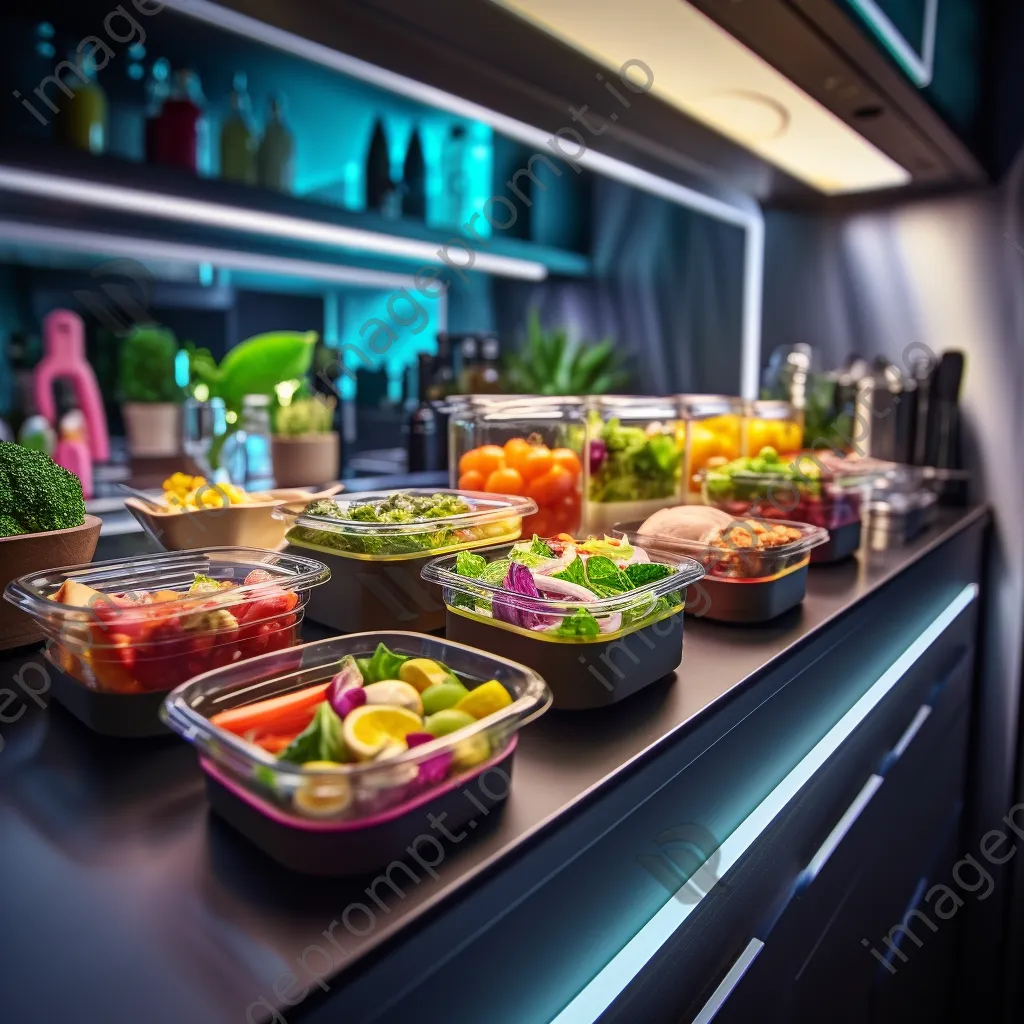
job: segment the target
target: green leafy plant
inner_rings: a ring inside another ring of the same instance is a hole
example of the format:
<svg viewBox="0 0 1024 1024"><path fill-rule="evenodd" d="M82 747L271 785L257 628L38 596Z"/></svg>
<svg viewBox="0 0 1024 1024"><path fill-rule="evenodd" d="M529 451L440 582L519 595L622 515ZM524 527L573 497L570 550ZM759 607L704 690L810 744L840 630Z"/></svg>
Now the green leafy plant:
<svg viewBox="0 0 1024 1024"><path fill-rule="evenodd" d="M184 391L175 381L175 363L180 347L174 333L168 329L154 325L141 325L133 328L122 343L120 367L120 391L122 401L136 403L176 403L184 400Z"/></svg>
<svg viewBox="0 0 1024 1024"><path fill-rule="evenodd" d="M509 390L521 393L541 395L576 395L603 394L623 389L629 385L630 376L622 370L621 363L610 338L596 343L571 342L564 327L547 332L541 325L538 312L534 308L528 318L526 342L522 350L508 359L507 366Z"/></svg>
<svg viewBox="0 0 1024 1024"><path fill-rule="evenodd" d="M275 417L275 431L278 435L293 436L330 433L333 428L333 422L336 400L319 394L293 398L291 402L278 408Z"/></svg>

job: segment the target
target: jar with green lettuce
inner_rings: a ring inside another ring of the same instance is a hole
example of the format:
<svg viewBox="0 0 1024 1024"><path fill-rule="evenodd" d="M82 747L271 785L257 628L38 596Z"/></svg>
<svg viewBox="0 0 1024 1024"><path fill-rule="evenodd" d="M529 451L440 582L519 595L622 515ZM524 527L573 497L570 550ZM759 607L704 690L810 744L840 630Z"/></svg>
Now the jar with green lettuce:
<svg viewBox="0 0 1024 1024"><path fill-rule="evenodd" d="M632 396L607 396L591 400L587 417L587 491L584 515L584 530L594 533L610 532L615 523L638 518L645 518L657 510L680 502L684 453L678 408L673 400Z"/></svg>

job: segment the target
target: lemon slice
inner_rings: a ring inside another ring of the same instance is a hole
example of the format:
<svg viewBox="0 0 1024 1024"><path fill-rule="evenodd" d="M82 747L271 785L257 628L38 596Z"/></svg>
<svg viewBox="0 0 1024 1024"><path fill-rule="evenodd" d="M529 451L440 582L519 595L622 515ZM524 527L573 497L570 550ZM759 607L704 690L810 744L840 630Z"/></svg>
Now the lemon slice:
<svg viewBox="0 0 1024 1024"><path fill-rule="evenodd" d="M404 707L368 703L350 712L343 721L343 737L350 752L360 760L371 760L393 743L405 744L405 736L412 732L422 731L422 719L418 714Z"/></svg>
<svg viewBox="0 0 1024 1024"><path fill-rule="evenodd" d="M482 684L471 691L454 705L455 709L467 712L478 720L486 717L512 704L512 698L502 684L495 680L491 680Z"/></svg>
<svg viewBox="0 0 1024 1024"><path fill-rule="evenodd" d="M312 817L325 817L341 814L351 803L352 796L348 779L343 776L329 778L321 777L304 780L295 793L293 800L295 808ZM338 768L338 763L327 761L314 761L305 763L304 768L312 770Z"/></svg>
<svg viewBox="0 0 1024 1024"><path fill-rule="evenodd" d="M449 672L435 661L424 658L415 658L404 663L399 672L399 678L403 681L412 685L421 693L430 686L442 684L448 680Z"/></svg>

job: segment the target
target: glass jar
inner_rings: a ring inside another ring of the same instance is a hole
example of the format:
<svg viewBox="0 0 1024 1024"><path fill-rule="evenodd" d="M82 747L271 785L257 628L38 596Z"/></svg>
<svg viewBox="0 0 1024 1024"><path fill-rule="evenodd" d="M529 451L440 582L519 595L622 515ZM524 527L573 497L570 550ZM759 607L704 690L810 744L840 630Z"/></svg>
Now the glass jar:
<svg viewBox="0 0 1024 1024"><path fill-rule="evenodd" d="M523 535L553 536L561 533L576 534L580 531L584 481L583 448L586 439L585 410L582 399L557 397L472 395L454 399L449 424L449 476L451 486L470 491L524 496L535 500L539 511L523 519Z"/></svg>
<svg viewBox="0 0 1024 1024"><path fill-rule="evenodd" d="M780 455L794 455L803 448L803 417L790 402L781 400L755 400L747 403L744 437L743 455L755 457L766 447L774 448Z"/></svg>
<svg viewBox="0 0 1024 1024"><path fill-rule="evenodd" d="M590 399L587 405L587 487L583 521L584 532L596 534L609 533L616 522L645 518L657 510L680 502L685 448L678 403L674 399L637 396L603 396Z"/></svg>
<svg viewBox="0 0 1024 1024"><path fill-rule="evenodd" d="M740 456L742 447L744 418L744 402L738 397L708 395L680 395L681 430L685 437L686 458L685 463L685 500L692 503L700 502L701 474L707 468L726 463Z"/></svg>

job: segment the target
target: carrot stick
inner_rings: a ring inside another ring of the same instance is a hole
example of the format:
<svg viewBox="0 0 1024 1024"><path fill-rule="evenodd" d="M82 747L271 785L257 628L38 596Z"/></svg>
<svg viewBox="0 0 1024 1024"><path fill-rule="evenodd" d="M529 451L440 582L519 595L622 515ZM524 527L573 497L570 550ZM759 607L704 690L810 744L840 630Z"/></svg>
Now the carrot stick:
<svg viewBox="0 0 1024 1024"><path fill-rule="evenodd" d="M270 753L277 754L287 748L297 734L279 735L271 735L267 734L255 740L256 745Z"/></svg>
<svg viewBox="0 0 1024 1024"><path fill-rule="evenodd" d="M209 720L216 726L241 735L251 730L279 733L284 733L297 725L296 731L300 731L308 725L316 706L322 702L330 685L330 681L305 689L266 700L217 713Z"/></svg>

